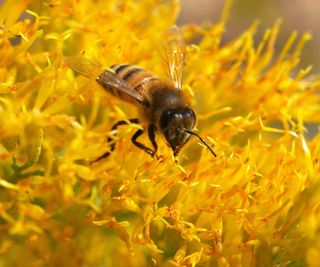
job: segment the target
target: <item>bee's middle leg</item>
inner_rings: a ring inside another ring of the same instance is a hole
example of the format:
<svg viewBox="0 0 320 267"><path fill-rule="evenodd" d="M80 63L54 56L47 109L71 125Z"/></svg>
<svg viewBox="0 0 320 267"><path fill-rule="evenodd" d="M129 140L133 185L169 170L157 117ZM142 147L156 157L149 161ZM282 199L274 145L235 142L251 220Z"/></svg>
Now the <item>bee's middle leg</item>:
<svg viewBox="0 0 320 267"><path fill-rule="evenodd" d="M133 135L131 139L134 145L143 150L150 155L152 156L150 157L154 157L156 153L158 148L157 144L155 140L155 125L151 124L149 124L148 129L148 135L151 142L153 146L154 150L151 149L147 147L143 144L137 141L137 140L144 132L144 130L140 129Z"/></svg>
<svg viewBox="0 0 320 267"><path fill-rule="evenodd" d="M114 151L116 145L114 141L113 137L108 137L107 140L108 145L110 143L111 143L110 148L110 150L105 153L101 156L94 160L92 163L99 161L102 159L109 157L112 151ZM122 125L127 125L129 120L130 123L137 124L139 123L139 120L136 118L132 118L134 119L125 120L121 120L117 122L112 126L111 131L117 130L118 127Z"/></svg>
<svg viewBox="0 0 320 267"><path fill-rule="evenodd" d="M148 133L149 141L150 139L152 146L153 144L154 151L154 153L155 155L158 149L158 146L155 140L155 134L156 126L153 124L149 124L148 129Z"/></svg>

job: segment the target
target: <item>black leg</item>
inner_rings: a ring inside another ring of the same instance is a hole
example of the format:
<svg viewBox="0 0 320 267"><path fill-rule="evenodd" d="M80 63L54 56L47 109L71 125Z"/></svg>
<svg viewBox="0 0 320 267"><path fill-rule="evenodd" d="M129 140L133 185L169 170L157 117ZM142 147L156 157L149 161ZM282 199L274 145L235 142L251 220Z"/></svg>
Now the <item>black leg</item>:
<svg viewBox="0 0 320 267"><path fill-rule="evenodd" d="M102 159L107 158L115 148L115 142L113 142L113 137L109 137L108 136L107 143L111 143L110 148L110 150L99 157L93 161L91 162L93 163L101 160ZM123 120L119 121L112 126L111 131L117 130L118 127L122 125L127 125L129 120L130 123L138 124L139 122L140 121L136 118L133 119L125 120Z"/></svg>
<svg viewBox="0 0 320 267"><path fill-rule="evenodd" d="M144 131L140 129L133 135L131 139L134 145L135 145L139 148L143 150L147 153L153 157L154 157L157 147L157 145L154 138L154 132L152 129L151 131L149 126L149 128L149 138L151 133L151 137L150 139L155 149L155 151L147 147L141 143L137 141L138 137L140 137L144 132Z"/></svg>
<svg viewBox="0 0 320 267"><path fill-rule="evenodd" d="M155 132L156 128L154 124L149 124L148 129L148 133L149 139L151 142L153 146L154 150L154 154L156 154L158 147L158 146L155 140Z"/></svg>
<svg viewBox="0 0 320 267"><path fill-rule="evenodd" d="M181 149L181 147L179 147L175 149L174 152L174 157L177 157Z"/></svg>

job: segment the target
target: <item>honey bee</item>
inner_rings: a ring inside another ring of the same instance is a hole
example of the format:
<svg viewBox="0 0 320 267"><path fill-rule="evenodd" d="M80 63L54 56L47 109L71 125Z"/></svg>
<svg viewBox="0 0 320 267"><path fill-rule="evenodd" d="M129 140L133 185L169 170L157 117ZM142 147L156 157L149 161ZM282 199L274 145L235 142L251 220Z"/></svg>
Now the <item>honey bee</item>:
<svg viewBox="0 0 320 267"><path fill-rule="evenodd" d="M172 148L174 157L176 157L181 149L187 142L191 135L198 137L201 142L209 149L214 156L217 156L212 149L198 134L193 131L196 123L196 115L191 107L190 98L182 89L182 85L183 67L185 62L186 46L182 31L176 25L169 30L164 43L165 60L170 80L160 79L152 73L137 66L128 64L117 64L110 67L109 69L102 71L100 65L86 58L79 58L69 57L65 58L66 65L76 72L90 79L93 79L110 94L138 107L142 117L147 123L148 136L153 147L153 150L136 140L143 134L145 130L140 129L135 132L131 139L134 145L143 150L153 157L156 157L158 146L155 139L156 133L159 132L163 134L169 146ZM119 126L131 123L138 124L142 121L136 117L127 121L123 120L119 121L113 125L112 130L116 130ZM110 145L111 149L95 160L98 161L109 156L111 152L115 149L115 144L110 136L107 141Z"/></svg>

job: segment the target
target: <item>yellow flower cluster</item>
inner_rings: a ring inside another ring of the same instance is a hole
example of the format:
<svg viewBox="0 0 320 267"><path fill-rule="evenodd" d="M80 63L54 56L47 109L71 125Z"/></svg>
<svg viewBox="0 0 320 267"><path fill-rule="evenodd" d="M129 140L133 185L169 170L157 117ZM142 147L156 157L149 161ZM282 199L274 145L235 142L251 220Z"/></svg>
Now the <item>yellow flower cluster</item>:
<svg viewBox="0 0 320 267"><path fill-rule="evenodd" d="M177 164L161 136L157 136L162 162L153 159L130 143L130 138L137 126L131 125L119 129L116 149L108 159L94 164L89 162L109 149L105 141L111 133L110 128L118 119L128 119L136 116L136 108L108 95L92 81L77 75L63 63L63 56L83 56L100 61L105 67L117 63L130 63L137 64L162 76L164 72L158 47L162 37L170 26L175 24L180 4L175 0L117 1L69 0L65 1L5 0L0 8L0 266L216 266L320 266L320 180L319 169L320 135L317 128L320 121L320 77L308 75L311 68L297 70L301 48L310 37L307 33L298 39L296 32L292 34L281 51L275 51L275 44L280 26L278 22L268 29L259 43L254 45L255 24L233 41L221 46L221 40L227 18L229 4L225 9L220 22L214 25L184 25L182 29L188 43L198 43L188 46L183 86L193 97L198 118L197 128L219 154L216 159L194 139L185 145Z"/></svg>

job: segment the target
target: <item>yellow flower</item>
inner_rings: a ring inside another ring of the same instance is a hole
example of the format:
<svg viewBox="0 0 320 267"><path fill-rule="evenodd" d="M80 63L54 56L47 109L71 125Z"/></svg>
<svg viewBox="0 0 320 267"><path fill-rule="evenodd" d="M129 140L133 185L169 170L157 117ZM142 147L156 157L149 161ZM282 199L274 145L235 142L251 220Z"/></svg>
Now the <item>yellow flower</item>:
<svg viewBox="0 0 320 267"><path fill-rule="evenodd" d="M157 136L162 161L157 161L132 145L129 139L137 126L131 125L119 129L116 149L108 159L94 164L89 162L110 149L104 140L113 133L108 129L118 120L130 118L137 114L136 108L110 96L93 82L75 74L63 62L63 56L84 56L100 62L106 67L116 63L130 63L137 64L160 75L164 75L158 46L166 31L175 23L179 8L179 2L154 0L140 1L58 1L6 0L0 9L0 266L279 266L319 266L320 250L320 196L319 167L320 135L316 126L320 123L319 77L310 75L311 68L297 70L301 49L310 36L306 33L299 38L294 32L276 57L275 46L280 26L278 21L268 30L256 47L253 40L257 27L255 23L239 37L226 44L221 44L230 2L226 6L220 22L214 25L184 25L182 29L189 44L183 86L193 96L198 117L198 129L218 153L217 159L194 138L186 145L177 164L172 157L172 152L161 138ZM191 43L196 39L201 39L197 45Z"/></svg>

